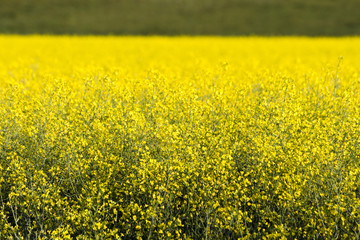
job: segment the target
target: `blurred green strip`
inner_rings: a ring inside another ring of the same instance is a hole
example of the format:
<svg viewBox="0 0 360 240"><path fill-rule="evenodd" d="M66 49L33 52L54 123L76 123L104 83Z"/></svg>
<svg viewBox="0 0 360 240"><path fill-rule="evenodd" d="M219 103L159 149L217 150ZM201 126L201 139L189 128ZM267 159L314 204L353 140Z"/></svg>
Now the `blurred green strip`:
<svg viewBox="0 0 360 240"><path fill-rule="evenodd" d="M137 35L301 35L318 36L360 35L360 0L354 0L220 0L85 0L0 0L0 33L15 34L91 34L106 35L110 34Z"/></svg>

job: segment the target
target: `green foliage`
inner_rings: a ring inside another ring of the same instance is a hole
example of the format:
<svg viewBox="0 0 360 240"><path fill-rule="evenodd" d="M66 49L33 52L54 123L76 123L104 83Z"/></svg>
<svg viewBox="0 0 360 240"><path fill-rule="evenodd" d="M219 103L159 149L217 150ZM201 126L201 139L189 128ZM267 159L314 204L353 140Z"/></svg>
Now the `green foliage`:
<svg viewBox="0 0 360 240"><path fill-rule="evenodd" d="M223 0L219 1L211 0L11 0L0 0L0 33L41 34L91 34L106 35L110 34L141 35L309 35L313 36L326 35L360 35L360 16L358 12L360 5L358 0L271 0Z"/></svg>

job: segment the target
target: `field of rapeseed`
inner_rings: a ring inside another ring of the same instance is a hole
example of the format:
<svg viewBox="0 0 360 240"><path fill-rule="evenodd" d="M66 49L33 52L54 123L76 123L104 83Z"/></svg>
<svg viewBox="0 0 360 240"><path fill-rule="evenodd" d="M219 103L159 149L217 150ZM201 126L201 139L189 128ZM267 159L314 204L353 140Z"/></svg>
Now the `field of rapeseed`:
<svg viewBox="0 0 360 240"><path fill-rule="evenodd" d="M0 239L261 239L360 239L360 96L360 38L228 38L206 37L195 38L137 37L98 37L0 36Z"/></svg>

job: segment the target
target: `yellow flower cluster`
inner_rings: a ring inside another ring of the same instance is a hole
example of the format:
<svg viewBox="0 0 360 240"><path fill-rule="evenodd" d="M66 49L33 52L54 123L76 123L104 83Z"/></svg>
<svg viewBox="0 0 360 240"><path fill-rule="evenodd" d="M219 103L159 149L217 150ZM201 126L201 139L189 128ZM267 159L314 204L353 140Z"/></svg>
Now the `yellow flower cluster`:
<svg viewBox="0 0 360 240"><path fill-rule="evenodd" d="M207 37L102 37L0 36L0 239L360 239L360 58L360 38L265 38L255 37L233 38Z"/></svg>

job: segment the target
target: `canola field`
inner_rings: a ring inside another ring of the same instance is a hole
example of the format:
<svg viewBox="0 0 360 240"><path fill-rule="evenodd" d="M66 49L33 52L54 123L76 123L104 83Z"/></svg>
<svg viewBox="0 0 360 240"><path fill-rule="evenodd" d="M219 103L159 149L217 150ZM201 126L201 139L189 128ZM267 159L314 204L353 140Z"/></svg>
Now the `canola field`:
<svg viewBox="0 0 360 240"><path fill-rule="evenodd" d="M270 38L254 37L138 37L0 36L0 239L360 239L360 38L315 38L293 37Z"/></svg>

